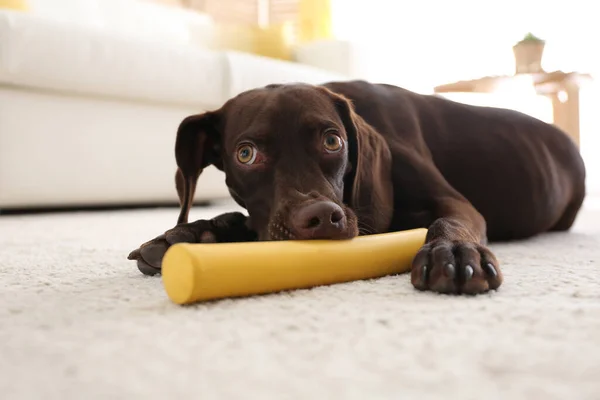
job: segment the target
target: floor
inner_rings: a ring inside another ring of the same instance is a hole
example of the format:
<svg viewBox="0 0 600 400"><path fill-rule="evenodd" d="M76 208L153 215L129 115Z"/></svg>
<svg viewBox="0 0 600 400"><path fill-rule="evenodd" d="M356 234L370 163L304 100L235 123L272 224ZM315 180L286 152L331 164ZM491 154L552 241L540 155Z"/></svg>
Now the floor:
<svg viewBox="0 0 600 400"><path fill-rule="evenodd" d="M129 250L175 223L177 209L112 211L0 217L0 397L5 400L28 399L154 399L179 398L226 399L510 399L600 399L600 202L590 199L571 233L544 235L524 242L492 245L504 268L505 283L498 292L476 297L453 297L414 291L406 275L272 295L181 307L168 302L159 277L143 277L126 257ZM211 216L223 211L224 207L193 211L193 219Z"/></svg>

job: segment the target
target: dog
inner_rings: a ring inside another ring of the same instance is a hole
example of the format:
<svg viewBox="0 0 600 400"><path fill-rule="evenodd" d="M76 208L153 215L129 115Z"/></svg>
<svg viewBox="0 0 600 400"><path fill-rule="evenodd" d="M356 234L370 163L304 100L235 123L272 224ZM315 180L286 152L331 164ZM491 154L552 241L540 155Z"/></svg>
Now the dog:
<svg viewBox="0 0 600 400"><path fill-rule="evenodd" d="M175 181L181 207L177 224L163 234L143 244L128 255L145 275L160 273L162 258L169 246L179 242L228 242L276 240L349 239L357 236L420 228L428 228L424 245L413 259L410 282L417 289L449 294L477 294L498 289L504 280L498 260L488 247L488 241L509 241L523 239L548 231L566 231L572 226L585 198L585 167L577 147L565 133L552 125L513 110L464 104L437 96L420 94L396 86L356 80L315 85L303 84L274 84L244 92L227 101L221 108L185 118L178 127L175 143L176 172ZM187 222L199 175L210 164L224 172L226 184L232 197L249 215L233 212L207 220Z"/></svg>

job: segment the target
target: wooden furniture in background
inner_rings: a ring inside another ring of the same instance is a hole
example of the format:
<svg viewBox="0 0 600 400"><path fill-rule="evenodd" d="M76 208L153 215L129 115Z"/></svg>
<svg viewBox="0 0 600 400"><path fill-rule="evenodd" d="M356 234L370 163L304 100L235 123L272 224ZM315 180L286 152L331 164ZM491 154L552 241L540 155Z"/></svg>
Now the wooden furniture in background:
<svg viewBox="0 0 600 400"><path fill-rule="evenodd" d="M537 94L549 97L552 101L553 117L553 123L567 133L579 147L580 141L579 112L579 90L582 84L591 79L591 75L574 72L553 71L537 73L500 76L490 76L472 80L467 80L441 85L434 88L434 93L493 93L499 90L504 86L511 83L518 77L529 76Z"/></svg>

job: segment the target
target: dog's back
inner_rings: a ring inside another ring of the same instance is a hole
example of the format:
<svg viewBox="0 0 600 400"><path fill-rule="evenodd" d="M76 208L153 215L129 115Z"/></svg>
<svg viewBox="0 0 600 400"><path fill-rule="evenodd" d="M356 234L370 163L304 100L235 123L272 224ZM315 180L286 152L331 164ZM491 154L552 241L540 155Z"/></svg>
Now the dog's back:
<svg viewBox="0 0 600 400"><path fill-rule="evenodd" d="M394 149L409 147L423 159L434 164L450 184L467 198L485 218L488 226L488 237L492 240L518 239L549 230L565 230L571 226L585 195L585 168L577 147L566 134L554 126L519 112L511 110L462 104L438 96L422 95L390 85L354 81L329 83L328 88L352 100L359 115L385 137L394 153Z"/></svg>

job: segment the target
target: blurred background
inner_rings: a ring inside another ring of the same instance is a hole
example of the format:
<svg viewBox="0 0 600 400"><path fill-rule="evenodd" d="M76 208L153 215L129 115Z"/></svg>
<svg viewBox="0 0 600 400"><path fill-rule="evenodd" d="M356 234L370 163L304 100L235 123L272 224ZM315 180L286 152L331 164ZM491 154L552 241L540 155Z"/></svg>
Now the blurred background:
<svg viewBox="0 0 600 400"><path fill-rule="evenodd" d="M321 83L331 80L359 79L395 84L420 93L433 94L472 104L499 106L518 110L559 126L579 145L587 165L589 193L600 192L600 159L594 154L600 147L600 87L594 80L600 73L600 58L596 49L600 33L593 2L581 0L562 1L520 0L487 1L321 0L0 0L0 209L175 204L173 143L177 126L185 116L215 108L242 91L272 83L296 82ZM202 175L198 188L198 202L229 197L221 173L211 168Z"/></svg>

